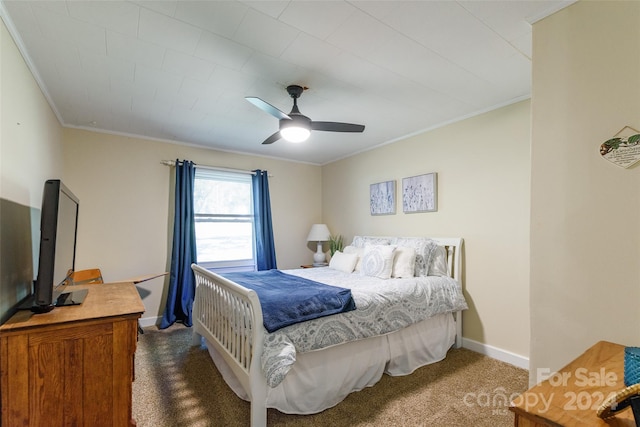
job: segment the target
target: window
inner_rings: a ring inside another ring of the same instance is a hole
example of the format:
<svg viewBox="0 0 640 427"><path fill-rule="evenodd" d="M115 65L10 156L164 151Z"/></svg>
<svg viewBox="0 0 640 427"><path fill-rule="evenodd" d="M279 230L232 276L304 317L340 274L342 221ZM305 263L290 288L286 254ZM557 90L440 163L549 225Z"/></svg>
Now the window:
<svg viewBox="0 0 640 427"><path fill-rule="evenodd" d="M255 271L254 228L253 222L252 189L251 175L244 173L239 173L196 168L194 191L194 206L195 228L198 263L206 268L221 271Z"/></svg>

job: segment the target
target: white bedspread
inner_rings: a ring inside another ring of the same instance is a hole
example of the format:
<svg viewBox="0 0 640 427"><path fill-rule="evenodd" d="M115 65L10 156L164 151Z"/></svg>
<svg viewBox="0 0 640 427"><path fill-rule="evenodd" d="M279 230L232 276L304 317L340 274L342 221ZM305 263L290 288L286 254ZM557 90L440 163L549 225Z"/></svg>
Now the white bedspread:
<svg viewBox="0 0 640 427"><path fill-rule="evenodd" d="M355 311L329 316L285 327L266 335L261 361L267 382L270 387L276 387L286 376L296 359L296 352L307 352L369 337L387 334L438 314L463 310L468 308L458 282L450 278L434 276L384 280L353 273L349 274L326 267L283 271L286 273L328 284L351 289L357 307Z"/></svg>

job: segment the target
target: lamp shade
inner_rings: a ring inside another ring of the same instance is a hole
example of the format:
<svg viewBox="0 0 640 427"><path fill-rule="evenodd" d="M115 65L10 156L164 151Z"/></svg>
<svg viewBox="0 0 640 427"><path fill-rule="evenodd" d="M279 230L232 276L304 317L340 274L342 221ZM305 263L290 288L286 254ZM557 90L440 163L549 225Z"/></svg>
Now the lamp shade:
<svg viewBox="0 0 640 427"><path fill-rule="evenodd" d="M330 240L330 232L326 224L313 224L307 238L307 241L317 241L317 242Z"/></svg>

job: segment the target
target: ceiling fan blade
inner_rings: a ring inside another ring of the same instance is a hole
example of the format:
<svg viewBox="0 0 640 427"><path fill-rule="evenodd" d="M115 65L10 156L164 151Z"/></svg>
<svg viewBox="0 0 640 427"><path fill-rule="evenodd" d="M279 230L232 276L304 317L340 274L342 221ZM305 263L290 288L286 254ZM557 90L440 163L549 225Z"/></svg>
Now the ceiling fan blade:
<svg viewBox="0 0 640 427"><path fill-rule="evenodd" d="M343 132L364 132L365 126L363 125L347 123L334 122L312 121L311 124L311 129L314 130L324 131Z"/></svg>
<svg viewBox="0 0 640 427"><path fill-rule="evenodd" d="M279 131L277 131L266 139L262 144L271 144L280 139L281 139L281 136Z"/></svg>
<svg viewBox="0 0 640 427"><path fill-rule="evenodd" d="M290 119L290 116L268 103L259 98L255 97L245 97L246 100L250 102L257 107L271 115L279 119Z"/></svg>

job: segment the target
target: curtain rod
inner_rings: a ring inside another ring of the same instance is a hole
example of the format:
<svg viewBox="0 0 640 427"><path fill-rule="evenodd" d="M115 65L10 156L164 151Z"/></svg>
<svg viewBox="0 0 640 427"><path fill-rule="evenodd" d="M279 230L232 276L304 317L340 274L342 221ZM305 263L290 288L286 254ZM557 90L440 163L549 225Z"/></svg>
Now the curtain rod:
<svg viewBox="0 0 640 427"><path fill-rule="evenodd" d="M254 175L256 174L252 171L244 170L227 168L212 166L202 165L194 163L197 168L219 171L238 173ZM172 160L162 160L160 163L167 166L175 166L177 161ZM267 175L270 177L273 177L272 173Z"/></svg>

